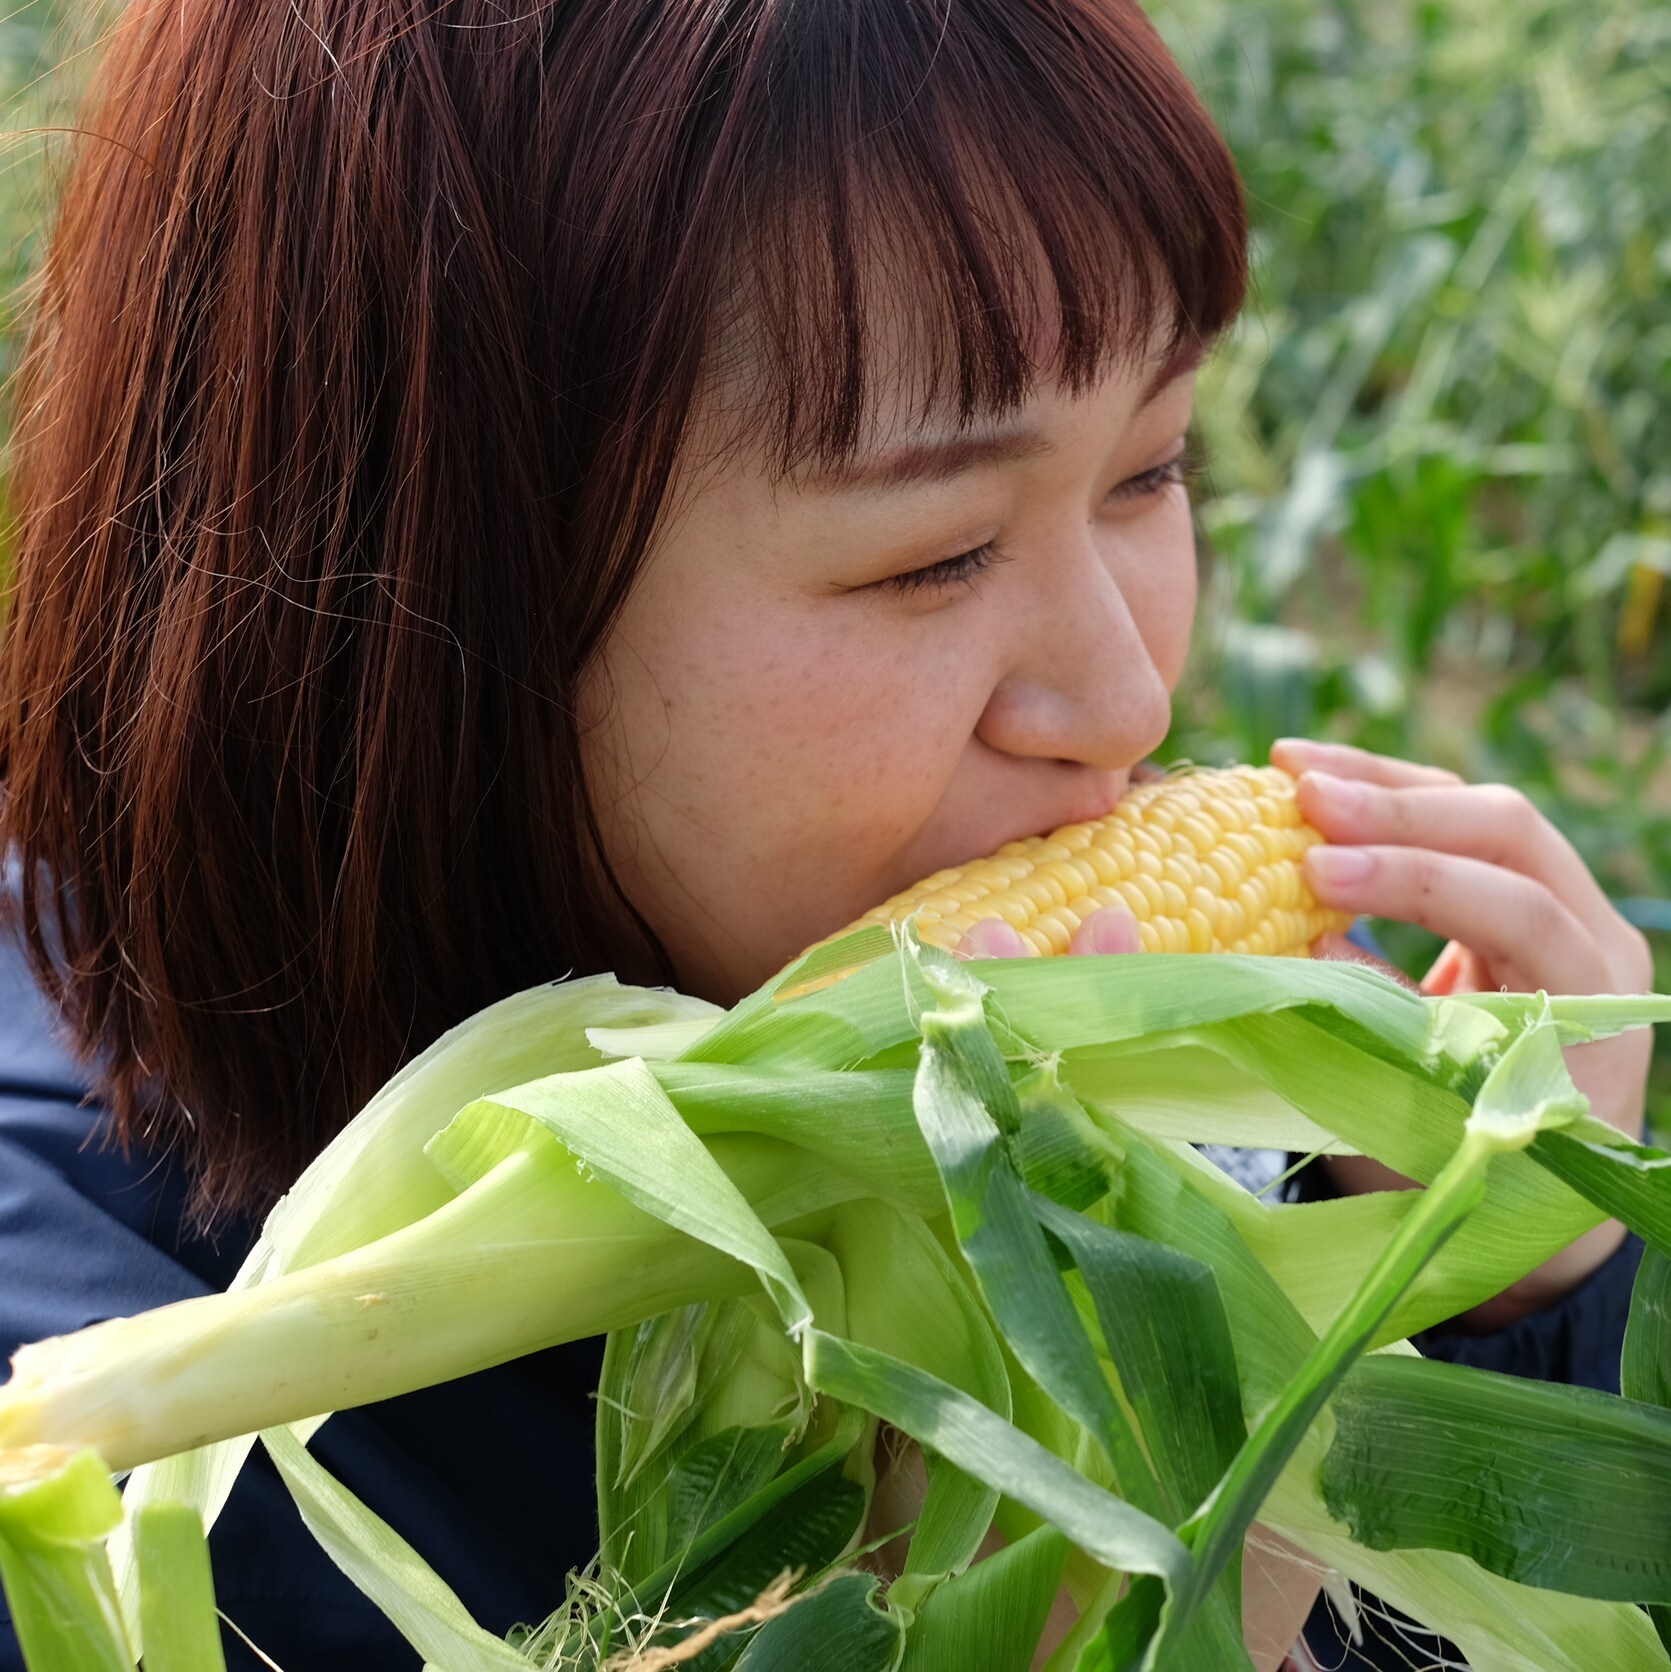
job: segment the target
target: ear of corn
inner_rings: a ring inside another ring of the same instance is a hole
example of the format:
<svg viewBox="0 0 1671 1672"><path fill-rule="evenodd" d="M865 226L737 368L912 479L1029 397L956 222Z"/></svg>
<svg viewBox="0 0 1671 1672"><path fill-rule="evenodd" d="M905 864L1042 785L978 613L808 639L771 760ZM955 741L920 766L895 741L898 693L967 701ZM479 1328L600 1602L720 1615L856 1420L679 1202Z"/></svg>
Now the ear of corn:
<svg viewBox="0 0 1671 1672"><path fill-rule="evenodd" d="M1385 1469L1371 1448L1382 1419L1418 1405L1426 1370L1352 1380L1359 1356L1494 1292L1611 1209L1671 1248L1671 1175L1581 1112L1559 1046L1671 1016L1666 999L1423 998L1361 968L1272 958L1021 959L961 967L935 947L869 928L827 950L847 980L785 999L806 961L719 1017L674 996L576 984L529 996L518 1027L468 1026L399 1081L323 1155L270 1228L239 1289L23 1350L0 1394L0 1564L20 1621L70 1596L121 1666L132 1662L157 1600L140 1562L112 1543L126 1626L112 1619L102 1520L54 1532L40 1483L138 1461L125 1512L178 1499L209 1520L257 1429L324 1544L435 1666L594 1668L623 1649L667 1650L726 1632L751 1672L802 1667L809 1631L846 1672L965 1669L984 1614L1039 1621L1063 1578L1084 1617L1053 1668L1240 1669L1234 1557L1252 1515L1454 1640L1478 1667L1666 1672L1671 1663L1637 1603L1671 1602L1671 1554L1655 1498L1609 1501L1563 1490L1563 1459L1580 1436L1613 1467L1656 1478L1671 1455L1671 1420L1601 1418L1595 1397L1547 1387L1501 1399L1482 1374L1448 1372L1450 1470L1476 1486L1455 1518L1399 1508L1404 1497L1451 1490L1403 1452ZM611 1569L577 1582L569 1608L520 1649L485 1634L394 1531L354 1503L283 1427L603 1327L616 1330L600 1400L600 1510ZM1433 1186L1426 1195L1339 1214L1259 1203L1187 1148L1252 1096L1262 1098L1261 1141L1360 1149ZM928 1494L899 1579L845 1579L784 1612L781 1567L838 1568L863 1541L882 1418L928 1452ZM969 1562L994 1526L1018 1542L1041 1522L1054 1532L972 1583ZM1352 1443L1319 1487L1336 1389L1349 1394ZM1199 1107L1167 1094L1165 1064L1180 1051L1218 1067L1192 1076ZM1031 1645L1009 1640L982 1672L1025 1672ZM56 1567L51 1599L33 1556L47 1541ZM1509 1584L1532 1553L1542 1589Z"/></svg>
<svg viewBox="0 0 1671 1672"><path fill-rule="evenodd" d="M1324 839L1300 817L1293 777L1275 767L1177 772L1132 790L1107 817L1005 844L988 858L937 872L865 914L850 929L913 919L922 941L951 951L977 921L997 917L1013 925L1036 954L1062 955L1084 919L1101 908L1122 907L1134 915L1145 952L1228 952L1267 955L1304 955L1320 933L1347 928L1350 916L1320 906L1303 881L1303 853Z"/></svg>

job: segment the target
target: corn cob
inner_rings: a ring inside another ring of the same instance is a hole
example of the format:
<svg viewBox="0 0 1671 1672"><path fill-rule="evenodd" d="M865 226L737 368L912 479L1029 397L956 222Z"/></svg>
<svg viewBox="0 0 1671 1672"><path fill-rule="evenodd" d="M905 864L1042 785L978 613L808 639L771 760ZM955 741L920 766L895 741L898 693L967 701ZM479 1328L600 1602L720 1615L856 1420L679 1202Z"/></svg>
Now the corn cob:
<svg viewBox="0 0 1671 1672"><path fill-rule="evenodd" d="M1303 852L1324 839L1300 817L1293 778L1278 768L1187 770L1136 788L1102 819L1007 843L988 858L937 872L867 913L845 931L902 921L914 912L922 941L952 950L975 921L996 917L1009 921L1038 955L1063 955L1082 920L1102 907L1125 906L1135 917L1144 951L1304 955L1319 934L1348 927L1350 915L1321 907L1303 882Z"/></svg>

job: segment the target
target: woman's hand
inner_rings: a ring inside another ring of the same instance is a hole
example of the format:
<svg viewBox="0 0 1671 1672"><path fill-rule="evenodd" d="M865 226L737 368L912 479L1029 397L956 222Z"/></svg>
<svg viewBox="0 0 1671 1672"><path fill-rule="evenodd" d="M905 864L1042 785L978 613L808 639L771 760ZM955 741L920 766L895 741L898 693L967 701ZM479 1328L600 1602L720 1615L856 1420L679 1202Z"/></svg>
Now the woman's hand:
<svg viewBox="0 0 1671 1672"><path fill-rule="evenodd" d="M1641 993L1652 987L1652 960L1645 937L1618 914L1574 848L1520 792L1503 785L1468 785L1454 774L1334 744L1285 739L1272 749L1272 762L1297 776L1300 810L1331 844L1306 854L1306 879L1321 902L1350 912L1421 924L1448 942L1420 985L1428 993L1542 989L1553 994ZM1642 1134L1651 1036L1642 1030L1566 1050L1568 1068L1597 1115L1635 1139ZM1563 1295L1597 1268L1621 1243L1624 1228L1613 1222L1598 1227L1471 1317L1475 1323L1494 1328ZM1358 1158L1336 1158L1330 1169L1345 1190L1384 1188L1395 1176Z"/></svg>

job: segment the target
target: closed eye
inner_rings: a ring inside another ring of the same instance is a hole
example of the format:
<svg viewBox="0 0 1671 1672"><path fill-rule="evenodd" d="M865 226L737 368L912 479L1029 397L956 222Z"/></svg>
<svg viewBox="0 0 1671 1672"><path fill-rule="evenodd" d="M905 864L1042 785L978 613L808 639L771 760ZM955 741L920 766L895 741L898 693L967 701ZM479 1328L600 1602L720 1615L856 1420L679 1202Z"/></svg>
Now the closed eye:
<svg viewBox="0 0 1671 1672"><path fill-rule="evenodd" d="M1138 499L1175 485L1190 485L1201 475L1206 462L1192 437L1174 458L1124 481L1112 490L1112 497L1123 499Z"/></svg>
<svg viewBox="0 0 1671 1672"><path fill-rule="evenodd" d="M1004 555L992 541L981 546L923 568L888 577L880 583L885 589L906 593L961 583L972 584L976 577L996 563L1004 561Z"/></svg>
<svg viewBox="0 0 1671 1672"><path fill-rule="evenodd" d="M959 584L971 584L982 573L1006 557L995 543L991 542L926 567L891 576L878 583L883 589L907 594ZM1175 485L1186 485L1194 481L1204 469L1204 460L1192 437L1173 459L1125 480L1112 490L1111 497L1126 500L1139 500Z"/></svg>

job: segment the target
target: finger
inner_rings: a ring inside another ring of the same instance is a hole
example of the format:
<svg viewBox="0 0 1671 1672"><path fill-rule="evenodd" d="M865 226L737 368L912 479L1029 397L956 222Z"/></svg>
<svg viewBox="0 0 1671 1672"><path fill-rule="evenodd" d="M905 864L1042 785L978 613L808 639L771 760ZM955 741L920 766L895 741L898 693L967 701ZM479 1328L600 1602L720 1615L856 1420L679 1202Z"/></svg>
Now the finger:
<svg viewBox="0 0 1671 1672"><path fill-rule="evenodd" d="M1120 907L1104 907L1092 912L1080 925L1073 935L1068 948L1069 955L1090 954L1129 954L1141 951L1141 942L1136 919L1130 911Z"/></svg>
<svg viewBox="0 0 1671 1672"><path fill-rule="evenodd" d="M1376 956L1344 935L1328 932L1319 937L1312 949L1312 957L1329 961L1353 962L1375 969L1409 989L1416 990L1416 986L1404 972L1385 960Z"/></svg>
<svg viewBox="0 0 1671 1672"><path fill-rule="evenodd" d="M1332 842L1352 846L1398 844L1457 854L1522 873L1541 883L1562 900L1598 939L1607 941L1617 927L1617 915L1583 860L1562 834L1517 790L1504 784L1390 787L1309 769L1298 781L1300 811Z"/></svg>
<svg viewBox="0 0 1671 1672"><path fill-rule="evenodd" d="M1391 787L1460 785L1464 782L1458 775L1445 769L1413 763L1369 752L1349 745L1285 737L1272 746L1271 762L1296 776L1311 770L1325 771L1340 777L1367 781Z"/></svg>
<svg viewBox="0 0 1671 1672"><path fill-rule="evenodd" d="M1431 996L1445 996L1456 993L1483 991L1486 986L1486 972L1479 957L1471 949L1454 940L1446 944L1420 983L1420 991Z"/></svg>
<svg viewBox="0 0 1671 1672"><path fill-rule="evenodd" d="M1344 910L1418 924L1447 939L1458 940L1484 960L1494 985L1506 985L1515 990L1585 993L1613 991L1616 978L1600 943L1550 889L1526 876L1475 859L1423 849L1384 846L1328 847L1310 849L1304 860L1306 880L1322 903Z"/></svg>
<svg viewBox="0 0 1671 1672"><path fill-rule="evenodd" d="M1012 925L1000 918L979 920L962 935L953 955L965 959L990 958L1019 958L1033 955L1033 950Z"/></svg>

